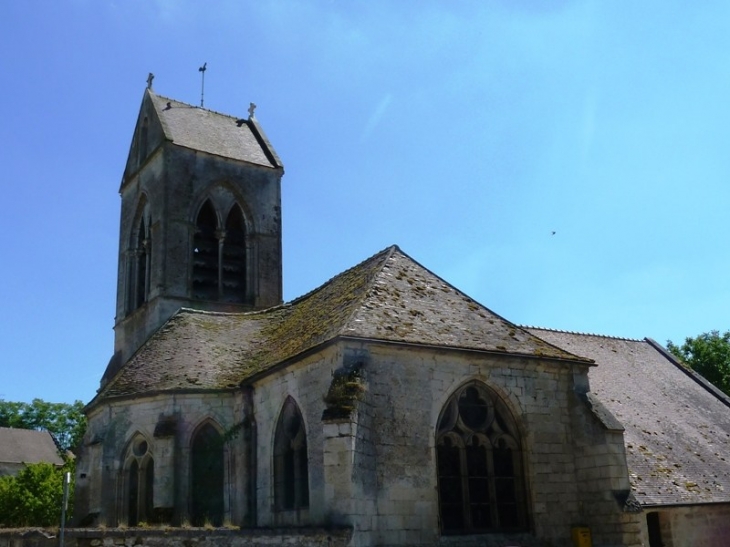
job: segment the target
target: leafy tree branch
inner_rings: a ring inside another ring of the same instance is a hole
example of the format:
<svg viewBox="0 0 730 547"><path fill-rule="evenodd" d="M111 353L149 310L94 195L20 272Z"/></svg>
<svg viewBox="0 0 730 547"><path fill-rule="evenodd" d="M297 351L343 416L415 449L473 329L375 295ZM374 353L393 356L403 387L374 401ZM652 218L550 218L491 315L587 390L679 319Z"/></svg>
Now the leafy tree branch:
<svg viewBox="0 0 730 547"><path fill-rule="evenodd" d="M670 341L666 342L669 351L687 365L725 393L730 395L730 330L722 334L716 330L693 337L687 337L682 345L677 345Z"/></svg>

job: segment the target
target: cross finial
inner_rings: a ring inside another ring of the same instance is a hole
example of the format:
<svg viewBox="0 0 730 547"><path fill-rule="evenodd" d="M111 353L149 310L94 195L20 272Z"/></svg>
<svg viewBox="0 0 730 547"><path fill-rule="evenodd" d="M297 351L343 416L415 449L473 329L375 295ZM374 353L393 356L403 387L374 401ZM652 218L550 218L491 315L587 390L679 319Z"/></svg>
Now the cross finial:
<svg viewBox="0 0 730 547"><path fill-rule="evenodd" d="M249 118L253 118L254 116L254 112L256 108L257 105L255 103L251 102L248 110Z"/></svg>
<svg viewBox="0 0 730 547"><path fill-rule="evenodd" d="M150 72L148 75L147 80L147 89L152 89L152 83L154 78L154 74Z"/></svg>

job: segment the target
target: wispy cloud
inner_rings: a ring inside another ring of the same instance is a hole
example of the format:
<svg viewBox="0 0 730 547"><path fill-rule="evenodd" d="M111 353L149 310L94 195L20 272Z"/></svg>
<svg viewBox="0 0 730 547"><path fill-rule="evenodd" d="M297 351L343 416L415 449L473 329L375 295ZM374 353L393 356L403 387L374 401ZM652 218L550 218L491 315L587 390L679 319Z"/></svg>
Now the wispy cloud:
<svg viewBox="0 0 730 547"><path fill-rule="evenodd" d="M377 126L387 110L392 100L392 95L388 92L379 102L367 121L360 138L361 142L364 142L371 134Z"/></svg>

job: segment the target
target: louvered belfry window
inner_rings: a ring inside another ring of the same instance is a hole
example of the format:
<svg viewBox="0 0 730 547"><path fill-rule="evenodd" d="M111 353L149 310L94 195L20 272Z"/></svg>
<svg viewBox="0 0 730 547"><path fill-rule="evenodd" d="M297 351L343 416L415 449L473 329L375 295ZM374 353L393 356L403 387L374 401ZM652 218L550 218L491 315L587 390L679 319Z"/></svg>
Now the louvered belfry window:
<svg viewBox="0 0 730 547"><path fill-rule="evenodd" d="M223 298L228 301L241 302L245 300L246 294L246 237L244 220L241 208L235 204L228 215L225 230L225 237L222 252L222 286Z"/></svg>
<svg viewBox="0 0 730 547"><path fill-rule="evenodd" d="M236 303L245 302L247 297L246 256L246 236L244 216L240 207L235 203L226 217L224 229L218 227L218 216L210 201L206 201L201 208L196 219L196 228L193 245L193 256L192 289L193 297L204 300L220 300Z"/></svg>
<svg viewBox="0 0 730 547"><path fill-rule="evenodd" d="M216 234L217 228L217 217L214 209L210 202L206 201L199 211L196 223L196 230L194 238L193 263L193 297L210 301L218 298L218 239Z"/></svg>
<svg viewBox="0 0 730 547"><path fill-rule="evenodd" d="M461 388L450 398L442 411L437 430L437 458L440 525L444 533L464 533L507 532L524 530L527 524L520 438L515 422L508 408L489 388L479 382L473 382Z"/></svg>

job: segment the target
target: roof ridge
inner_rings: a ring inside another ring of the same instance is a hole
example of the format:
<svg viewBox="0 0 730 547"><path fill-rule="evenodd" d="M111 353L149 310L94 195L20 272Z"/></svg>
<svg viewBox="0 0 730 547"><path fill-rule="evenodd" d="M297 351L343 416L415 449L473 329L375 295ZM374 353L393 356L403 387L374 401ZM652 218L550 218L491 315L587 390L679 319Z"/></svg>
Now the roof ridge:
<svg viewBox="0 0 730 547"><path fill-rule="evenodd" d="M552 332L576 335L585 336L591 336L601 338L637 342L645 342L647 339L642 339L609 335L569 330L559 329L529 325L516 325L523 329L527 329L540 330Z"/></svg>
<svg viewBox="0 0 730 547"><path fill-rule="evenodd" d="M152 94L159 98L164 100L173 101L181 105L195 109L208 112L225 117L233 119L234 121L243 118L230 114L229 114L208 108L197 106L174 98L159 94L151 90L147 90Z"/></svg>
<svg viewBox="0 0 730 547"><path fill-rule="evenodd" d="M594 363L593 360L570 352L546 341L509 320L477 300L442 277L402 250L397 245L393 245L386 251L390 251L388 259L398 254L433 278L447 287L462 300L472 304L482 309L507 327L521 330L526 336L554 348L564 355L555 359ZM383 264L383 268L387 266L387 259ZM363 299L367 297L368 293L363 295Z"/></svg>
<svg viewBox="0 0 730 547"><path fill-rule="evenodd" d="M320 285L298 297L297 297L290 301L279 305L282 307L292 306L310 297L324 289L337 279L346 275L357 269L361 269L363 265L384 256L386 260L391 256L395 250L400 250L397 245L394 244L378 252L355 265L333 276Z"/></svg>
<svg viewBox="0 0 730 547"><path fill-rule="evenodd" d="M396 251L403 252L394 244L383 250L372 257L373 260L382 255L382 261L377 268L376 272L372 272L370 277L367 281L367 290L363 290L358 300L359 306L353 306L346 319L342 323L338 333L342 334L350 322L360 309L360 307L369 294L372 289L374 281L383 270L388 261ZM358 267L368 261L367 260L360 263Z"/></svg>

